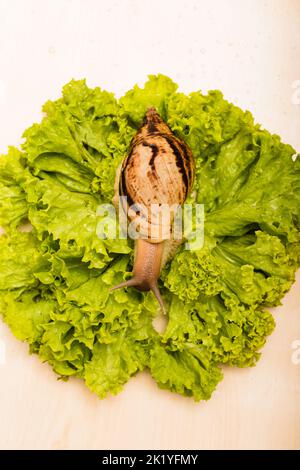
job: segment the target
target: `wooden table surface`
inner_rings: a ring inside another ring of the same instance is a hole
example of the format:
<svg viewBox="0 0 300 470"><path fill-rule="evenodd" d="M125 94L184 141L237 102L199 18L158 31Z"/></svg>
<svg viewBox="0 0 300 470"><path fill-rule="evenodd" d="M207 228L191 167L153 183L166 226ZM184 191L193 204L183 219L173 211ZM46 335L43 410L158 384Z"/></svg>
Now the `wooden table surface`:
<svg viewBox="0 0 300 470"><path fill-rule="evenodd" d="M220 88L227 98L245 109L250 109L258 121L300 150L300 0L188 0L184 2L180 0L115 0L45 0L41 3L37 0L0 0L0 104L1 108L0 153L5 152L8 144L18 144L22 131L40 117L40 106L46 99L58 97L61 86L72 78L86 77L90 85L99 85L120 95L138 81L142 84L148 73L166 73L178 81L183 92ZM278 325L263 350L262 358L254 369L225 368L225 376L210 401L198 403L159 389L148 373L139 374L128 383L121 394L101 401L87 390L81 380L58 381L48 365L42 364L36 356L29 356L27 346L14 338L4 324L0 323L0 448L11 449L131 449L190 449L273 448L300 449L300 276L298 272L298 280L274 314Z"/></svg>
<svg viewBox="0 0 300 470"><path fill-rule="evenodd" d="M0 330L0 336L6 347L6 361L0 366L1 386L0 415L0 448L95 449L163 449L274 448L295 449L300 447L300 326L299 315L300 293L300 271L298 281L285 299L282 306L274 310L277 326L263 350L262 356L256 367L246 369L224 368L225 376L210 401L197 403L189 398L184 398L158 388L147 371L130 380L121 394L101 401L87 390L83 383L77 379L66 382L58 381L48 365L40 363L38 357L27 355L27 345L17 341L2 323ZM298 339L298 353L291 345Z"/></svg>

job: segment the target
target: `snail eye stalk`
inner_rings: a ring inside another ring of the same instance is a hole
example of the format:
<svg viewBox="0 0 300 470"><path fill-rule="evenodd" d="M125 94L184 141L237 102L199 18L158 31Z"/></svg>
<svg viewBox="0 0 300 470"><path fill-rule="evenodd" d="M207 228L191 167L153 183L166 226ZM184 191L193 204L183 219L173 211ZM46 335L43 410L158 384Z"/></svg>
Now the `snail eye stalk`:
<svg viewBox="0 0 300 470"><path fill-rule="evenodd" d="M159 238L151 239L151 233L157 233L157 228L150 215L154 204L160 206L168 207L181 206L192 188L194 177L194 161L191 151L187 145L175 136L167 123L163 120L153 106L147 110L141 126L131 142L129 153L123 161L119 172L116 178L116 193L114 199L119 201L119 197L125 196L129 207L145 207L145 214L141 214L146 222L140 229L140 238L134 242L136 246L133 273L133 278L112 288L111 291L126 287L134 287L142 291L152 290L163 312L165 312L163 301L158 286L158 280L162 268L174 253L164 237L172 232L171 228L172 218L166 228L163 224L158 231ZM134 211L128 211L127 216L132 224L136 223L133 217ZM178 239L175 244L178 246Z"/></svg>

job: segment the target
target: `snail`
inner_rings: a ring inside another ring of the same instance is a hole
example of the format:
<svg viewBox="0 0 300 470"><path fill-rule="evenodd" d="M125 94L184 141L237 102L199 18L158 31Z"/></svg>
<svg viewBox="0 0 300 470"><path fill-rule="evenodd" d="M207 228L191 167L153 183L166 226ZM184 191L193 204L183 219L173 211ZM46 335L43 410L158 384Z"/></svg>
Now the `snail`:
<svg viewBox="0 0 300 470"><path fill-rule="evenodd" d="M158 211L151 211L151 206L158 208L165 206L170 207L183 204L192 187L194 178L194 161L192 153L188 146L181 140L177 138L155 109L151 107L147 111L141 126L131 142L129 152L121 164L116 177L114 203L125 198L126 202L126 210L122 201L122 205L130 222L139 219L139 237L135 241L135 251L133 273L132 278L112 288L111 290L132 286L141 291L152 291L156 297L163 312L165 311L158 285L158 281L162 268L174 253L182 240L171 240L173 214L163 226ZM153 226L156 230L155 238L152 233Z"/></svg>

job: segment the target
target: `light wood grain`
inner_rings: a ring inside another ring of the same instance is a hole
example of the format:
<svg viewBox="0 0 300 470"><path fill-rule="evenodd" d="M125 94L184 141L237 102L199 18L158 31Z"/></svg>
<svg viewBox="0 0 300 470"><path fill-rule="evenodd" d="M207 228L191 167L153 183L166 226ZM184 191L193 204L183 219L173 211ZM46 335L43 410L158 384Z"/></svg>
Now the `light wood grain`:
<svg viewBox="0 0 300 470"><path fill-rule="evenodd" d="M228 99L252 111L258 121L300 150L300 106L292 102L293 82L300 79L300 2L296 0L238 0L152 1L44 0L42 7L38 0L0 0L0 103L1 107L0 152L5 151L8 144L18 143L22 131L34 121L40 119L40 106L46 99L57 96L61 85L73 77L88 77L88 82L116 92L120 95L138 81L142 82L148 73L165 72L179 82L182 90L221 88ZM292 363L292 343L300 337L300 277L298 273L297 282L285 298L282 306L273 311L278 325L264 348L261 360L255 368L247 369L224 368L224 377L210 401L196 404L192 400L159 390L147 372L140 374L129 382L120 395L101 401L87 390L81 380L58 381L48 365L42 364L36 356L29 356L27 346L14 338L4 324L0 323L0 345L5 346L5 360L0 366L0 448L11 449L117 449L203 449L300 448L300 366Z"/></svg>
<svg viewBox="0 0 300 470"><path fill-rule="evenodd" d="M129 382L120 395L100 401L88 391L80 380L75 379L65 383L57 380L48 365L41 364L37 357L28 355L26 345L15 340L5 326L1 324L0 335L6 346L6 363L0 367L1 380L0 425L0 448L95 449L128 449L133 448L166 449L271 448L295 449L300 447L300 366L292 363L292 342L300 337L299 305L300 299L300 272L297 283L286 297L282 306L274 311L277 327L264 348L261 360L256 367L248 369L224 368L224 380L219 385L211 400L207 402L196 403L191 399L181 397L158 389L148 372L140 374Z"/></svg>

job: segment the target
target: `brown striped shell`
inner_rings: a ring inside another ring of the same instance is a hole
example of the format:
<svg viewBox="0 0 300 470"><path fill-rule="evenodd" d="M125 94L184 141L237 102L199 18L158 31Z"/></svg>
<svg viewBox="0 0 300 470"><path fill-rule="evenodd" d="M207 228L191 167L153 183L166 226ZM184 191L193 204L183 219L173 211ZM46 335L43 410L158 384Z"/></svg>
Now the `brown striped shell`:
<svg viewBox="0 0 300 470"><path fill-rule="evenodd" d="M132 140L128 155L122 163L120 171L117 177L117 196L126 196L126 205L125 209L129 219L134 222L138 215L139 225L139 238L136 242L136 252L132 279L117 286L113 289L128 286L134 286L140 290L153 290L162 308L163 304L159 292L157 282L163 265L168 257L168 253L175 247L170 243L171 219L161 228L162 222L153 209L153 204L157 207L164 205L172 206L183 204L192 187L194 178L194 160L190 149L184 142L176 137L154 108L149 108L140 128ZM154 239L150 229L156 226L160 229Z"/></svg>

